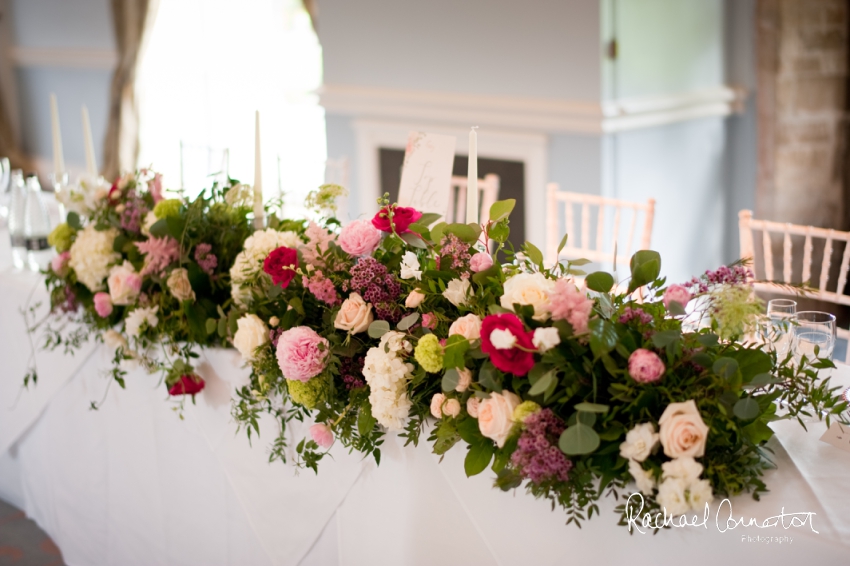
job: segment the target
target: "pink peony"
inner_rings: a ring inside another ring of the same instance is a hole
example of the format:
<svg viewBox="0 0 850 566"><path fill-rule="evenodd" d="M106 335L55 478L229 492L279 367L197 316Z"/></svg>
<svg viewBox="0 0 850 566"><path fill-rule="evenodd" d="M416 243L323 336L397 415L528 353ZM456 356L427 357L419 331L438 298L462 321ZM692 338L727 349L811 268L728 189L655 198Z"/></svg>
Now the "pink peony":
<svg viewBox="0 0 850 566"><path fill-rule="evenodd" d="M102 319L107 317L113 312L113 303L109 294L105 292L97 292L93 298L95 311Z"/></svg>
<svg viewBox="0 0 850 566"><path fill-rule="evenodd" d="M686 288L680 285L674 284L667 288L663 297L663 303L669 311L671 302L676 302L680 304L682 308L685 308L691 299L691 294Z"/></svg>
<svg viewBox="0 0 850 566"><path fill-rule="evenodd" d="M487 253L481 252L474 254L470 260L470 269L474 272L479 272L484 271L490 268L493 264L493 260L491 256Z"/></svg>
<svg viewBox="0 0 850 566"><path fill-rule="evenodd" d="M437 322L436 317L434 313L426 313L422 315L422 327L432 330L436 328Z"/></svg>
<svg viewBox="0 0 850 566"><path fill-rule="evenodd" d="M134 243L140 252L146 255L144 266L139 274L143 277L150 274L156 274L161 275L165 268L171 263L177 261L180 257L180 247L177 241L169 236L159 238L151 236L147 241Z"/></svg>
<svg viewBox="0 0 850 566"><path fill-rule="evenodd" d="M571 325L576 335L588 333L588 322L593 306L593 301L583 292L576 287L574 283L565 279L559 279L549 294L552 320L567 320Z"/></svg>
<svg viewBox="0 0 850 566"><path fill-rule="evenodd" d="M659 380L665 372L666 368L664 363L658 355L648 349L639 348L630 355L628 362L628 367L629 375L636 381L640 383L651 383Z"/></svg>
<svg viewBox="0 0 850 566"><path fill-rule="evenodd" d="M372 224L369 220L360 219L352 222L342 229L341 233L338 239L339 246L347 253L354 256L368 255L375 251L380 243L382 236L380 232Z"/></svg>
<svg viewBox="0 0 850 566"><path fill-rule="evenodd" d="M68 269L68 263L70 259L70 251L66 251L52 258L51 263L51 268L54 273L59 277L63 277L67 275Z"/></svg>
<svg viewBox="0 0 850 566"><path fill-rule="evenodd" d="M318 423L310 427L309 431L313 440L322 448L326 449L330 448L334 441L334 435L330 428L326 424Z"/></svg>
<svg viewBox="0 0 850 566"><path fill-rule="evenodd" d="M285 378L306 382L323 371L326 365L329 344L327 340L308 327L304 326L298 326L285 331L279 335L276 351L279 366Z"/></svg>

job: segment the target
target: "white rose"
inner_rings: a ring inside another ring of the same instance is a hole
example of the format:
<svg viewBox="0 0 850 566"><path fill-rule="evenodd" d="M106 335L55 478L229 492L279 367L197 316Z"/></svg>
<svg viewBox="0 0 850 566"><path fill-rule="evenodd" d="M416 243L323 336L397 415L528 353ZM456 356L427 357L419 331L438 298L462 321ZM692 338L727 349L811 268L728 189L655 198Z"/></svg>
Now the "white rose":
<svg viewBox="0 0 850 566"><path fill-rule="evenodd" d="M513 304L530 305L534 308L534 319L540 321L545 320L550 316L549 293L553 288L556 282L546 278L543 274L539 273L519 273L507 279L504 285L504 292L500 300L502 307L513 311Z"/></svg>
<svg viewBox="0 0 850 566"><path fill-rule="evenodd" d="M92 222L81 231L77 235L75 240L70 249L70 257L68 265L75 271L78 281L82 283L93 292L102 291L104 282L110 271L110 265L120 260L121 256L113 250L113 243L119 232L114 228L101 231L96 230Z"/></svg>
<svg viewBox="0 0 850 566"><path fill-rule="evenodd" d="M662 464L662 478L675 478L682 479L689 484L697 480L703 472L703 466L691 457L680 457Z"/></svg>
<svg viewBox="0 0 850 566"><path fill-rule="evenodd" d="M477 315L470 313L455 320L450 326L448 334L449 336L456 335L460 335L470 341L476 340L480 339L480 335L482 320Z"/></svg>
<svg viewBox="0 0 850 566"><path fill-rule="evenodd" d="M113 329L108 329L103 335L104 344L109 347L113 349L118 349L120 346L126 350L128 346L128 342L120 333Z"/></svg>
<svg viewBox="0 0 850 566"><path fill-rule="evenodd" d="M704 455L706 441L709 430L701 418L698 408L693 400L669 404L659 420L659 438L664 450L665 455L671 458L676 458L688 456L693 457L700 457Z"/></svg>
<svg viewBox="0 0 850 566"><path fill-rule="evenodd" d="M401 265L400 274L401 279L409 279L414 278L418 280L421 280L422 273L418 259L415 253L408 251L404 254Z"/></svg>
<svg viewBox="0 0 850 566"><path fill-rule="evenodd" d="M280 319L276 316L272 316L269 320L269 325L273 328L277 327L280 323Z"/></svg>
<svg viewBox="0 0 850 566"><path fill-rule="evenodd" d="M443 414L442 407L446 400L446 396L442 393L438 393L433 396L430 405L430 411L433 416L438 419L442 418Z"/></svg>
<svg viewBox="0 0 850 566"><path fill-rule="evenodd" d="M671 515L680 515L687 512L691 507L687 500L685 493L687 485L683 480L674 478L667 478L659 485L656 499L657 503Z"/></svg>
<svg viewBox="0 0 850 566"><path fill-rule="evenodd" d="M513 333L506 329L494 329L490 335L490 341L494 348L503 350L507 350L513 348L516 342L516 338Z"/></svg>
<svg viewBox="0 0 850 566"><path fill-rule="evenodd" d="M559 329L552 327L541 328L543 327L535 329L532 341L534 345L540 352L544 352L556 346L561 342L558 330Z"/></svg>
<svg viewBox="0 0 850 566"><path fill-rule="evenodd" d="M455 418L460 414L461 409L459 401L456 399L448 399L444 404L442 410L443 414Z"/></svg>
<svg viewBox="0 0 850 566"><path fill-rule="evenodd" d="M659 436L655 431L653 423L643 423L637 425L627 433L625 441L620 444L620 456L626 459L642 462L649 456L659 441Z"/></svg>
<svg viewBox="0 0 850 566"><path fill-rule="evenodd" d="M691 483L688 489L688 500L692 509L697 510L704 508L706 504L710 504L714 500L713 493L709 480L700 480Z"/></svg>
<svg viewBox="0 0 850 566"><path fill-rule="evenodd" d="M142 282L142 278L135 270L130 262L125 260L123 264L111 268L107 283L111 300L116 305L128 305L133 303L138 298Z"/></svg>
<svg viewBox="0 0 850 566"><path fill-rule="evenodd" d="M499 448L503 447L513 428L512 414L521 401L519 397L513 393L506 391L502 393L492 392L489 398L481 401L478 411L478 421L480 432L486 437L494 440Z"/></svg>
<svg viewBox="0 0 850 566"><path fill-rule="evenodd" d="M422 302L426 296L418 290L413 290L406 299L405 304L405 308L417 308Z"/></svg>
<svg viewBox="0 0 850 566"><path fill-rule="evenodd" d="M195 293L188 278L188 271L184 268L175 268L170 274L167 280L167 285L172 295L179 301L194 301L196 297Z"/></svg>
<svg viewBox="0 0 850 566"><path fill-rule="evenodd" d="M138 338L140 334L142 326L146 323L149 328L156 328L158 321L157 314L159 306L153 307L139 307L130 312L125 321L125 331L130 337Z"/></svg>
<svg viewBox="0 0 850 566"><path fill-rule="evenodd" d="M471 286L468 279L452 279L448 284L446 290L441 294L454 305L457 306L466 305Z"/></svg>
<svg viewBox="0 0 850 566"><path fill-rule="evenodd" d="M257 348L269 342L269 330L263 321L256 314L247 314L237 320L237 330L234 335L233 342L234 346L240 353L244 361L253 361Z"/></svg>
<svg viewBox="0 0 850 566"><path fill-rule="evenodd" d="M462 392L466 391L471 383L472 377L472 371L467 368L458 368L458 372L459 378L458 383L455 389L458 392Z"/></svg>
<svg viewBox="0 0 850 566"><path fill-rule="evenodd" d="M629 471L636 483L639 491L645 495L651 495L655 487L655 480L651 471L644 470L640 463L634 460L629 460Z"/></svg>
<svg viewBox="0 0 850 566"><path fill-rule="evenodd" d="M334 327L339 329L348 331L353 334L365 331L373 321L372 304L366 303L358 293L352 293L342 304L336 316L334 323Z"/></svg>
<svg viewBox="0 0 850 566"><path fill-rule="evenodd" d="M480 399L474 396L467 399L467 411L469 415L473 418L478 418L479 411L480 407Z"/></svg>

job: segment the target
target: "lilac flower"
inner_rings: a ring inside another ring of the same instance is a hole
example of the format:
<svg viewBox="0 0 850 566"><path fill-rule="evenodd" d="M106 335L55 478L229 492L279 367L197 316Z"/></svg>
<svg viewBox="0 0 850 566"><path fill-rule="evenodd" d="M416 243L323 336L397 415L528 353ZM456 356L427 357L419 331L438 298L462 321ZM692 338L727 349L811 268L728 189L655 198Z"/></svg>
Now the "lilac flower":
<svg viewBox="0 0 850 566"><path fill-rule="evenodd" d="M558 441L561 434L565 429L565 423L549 409L543 409L525 418L523 430L517 444L517 448L511 456L511 463L517 469L521 476L539 484L548 481L568 481L569 477L568 473L572 467L572 463L558 447Z"/></svg>
<svg viewBox="0 0 850 566"><path fill-rule="evenodd" d="M638 320L640 324L649 324L653 321L653 317L640 308L626 307L618 320L619 323L624 324L636 319Z"/></svg>
<svg viewBox="0 0 850 566"><path fill-rule="evenodd" d="M375 309L376 318L394 323L399 321L402 313L397 300L401 293L401 286L394 276L388 272L388 268L372 257L361 257L351 270L351 280L343 284L343 291L354 290L359 292L363 299L372 304Z"/></svg>
<svg viewBox="0 0 850 566"><path fill-rule="evenodd" d="M348 358L344 357L340 358L340 375L347 389L349 390L365 386L363 374L363 370L365 363L365 356L360 356Z"/></svg>
<svg viewBox="0 0 850 566"><path fill-rule="evenodd" d="M708 270L701 278L693 277L685 286L691 288L692 292L697 293L707 293L711 285L736 285L749 284L754 275L750 269L741 265L735 265L734 267L722 266L714 271Z"/></svg>

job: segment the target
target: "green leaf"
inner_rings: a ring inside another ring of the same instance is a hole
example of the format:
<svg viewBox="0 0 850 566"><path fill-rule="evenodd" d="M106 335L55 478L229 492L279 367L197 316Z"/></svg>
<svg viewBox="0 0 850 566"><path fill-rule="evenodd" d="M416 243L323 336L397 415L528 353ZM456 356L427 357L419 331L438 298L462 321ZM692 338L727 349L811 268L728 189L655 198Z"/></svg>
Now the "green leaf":
<svg viewBox="0 0 850 566"><path fill-rule="evenodd" d="M427 227L434 223L442 217L440 214L434 213L423 213L421 218L417 222L417 224L423 225Z"/></svg>
<svg viewBox="0 0 850 566"><path fill-rule="evenodd" d="M419 312L414 312L402 318L397 325L397 328L402 331L406 331L417 322L420 316Z"/></svg>
<svg viewBox="0 0 850 566"><path fill-rule="evenodd" d="M706 334L702 334L697 337L697 341L702 345L709 348L717 345L719 341L719 338L716 334L710 333Z"/></svg>
<svg viewBox="0 0 850 566"><path fill-rule="evenodd" d="M673 343L682 337L680 330L668 330L666 331L657 332L650 337L655 347L659 348L663 348Z"/></svg>
<svg viewBox="0 0 850 566"><path fill-rule="evenodd" d="M67 224L72 228L76 230L82 230L82 225L81 220L79 214L76 212L70 211L67 215L66 220Z"/></svg>
<svg viewBox="0 0 850 566"><path fill-rule="evenodd" d="M472 281L477 284L482 285L486 283L490 277L498 277L500 270L500 266L495 264L487 269L483 271L476 273L472 276Z"/></svg>
<svg viewBox="0 0 850 566"><path fill-rule="evenodd" d="M589 321L590 337L590 345L594 356L599 357L612 351L616 345L618 340L618 336L615 325L609 321L601 318L596 318Z"/></svg>
<svg viewBox="0 0 850 566"><path fill-rule="evenodd" d="M733 412L740 420L751 420L756 418L760 413L760 408L756 400L750 397L744 397L736 402L733 408Z"/></svg>
<svg viewBox="0 0 850 566"><path fill-rule="evenodd" d="M374 320L369 326L367 331L368 335L372 338L379 339L386 333L390 331L390 326L388 322L383 320Z"/></svg>
<svg viewBox="0 0 850 566"><path fill-rule="evenodd" d="M373 429L377 421L372 414L370 402L366 399L361 405L357 421L358 432L360 436L367 436Z"/></svg>
<svg viewBox="0 0 850 566"><path fill-rule="evenodd" d="M557 249L557 253L559 256L561 252L566 245L567 243L569 234L565 233L561 240ZM575 263L571 261L570 263Z"/></svg>
<svg viewBox="0 0 850 566"><path fill-rule="evenodd" d="M473 243L477 241L478 236L480 233L480 226L477 231L471 226L467 224L457 223L447 224L444 230L444 233L453 234L466 243Z"/></svg>
<svg viewBox="0 0 850 566"><path fill-rule="evenodd" d="M227 336L227 319L222 318L218 320L218 325L217 332L219 337L223 338Z"/></svg>
<svg viewBox="0 0 850 566"><path fill-rule="evenodd" d="M742 429L743 432L751 442L758 445L770 439L774 434L772 429L765 423L760 420L756 420Z"/></svg>
<svg viewBox="0 0 850 566"><path fill-rule="evenodd" d="M487 441L470 445L464 463L464 468L467 476L470 477L478 474L484 471L490 463L494 452L494 448L491 441Z"/></svg>
<svg viewBox="0 0 850 566"><path fill-rule="evenodd" d="M186 223L182 217L172 216L164 219L166 222L166 233L179 242L182 238Z"/></svg>
<svg viewBox="0 0 850 566"><path fill-rule="evenodd" d="M543 263L543 255L541 251L535 245L530 242L526 242L523 247L526 254L531 261L538 266L542 267Z"/></svg>
<svg viewBox="0 0 850 566"><path fill-rule="evenodd" d="M602 293L606 293L610 291L614 285L615 281L611 274L601 271L597 271L587 276L585 280L588 289Z"/></svg>
<svg viewBox="0 0 850 566"><path fill-rule="evenodd" d="M754 376L744 387L751 388L756 388L779 383L782 383L782 380L774 377L769 373L761 373Z"/></svg>
<svg viewBox="0 0 850 566"><path fill-rule="evenodd" d="M465 337L456 334L448 338L444 347L444 368L460 368L465 367L464 355L470 349L470 343Z"/></svg>
<svg viewBox="0 0 850 566"><path fill-rule="evenodd" d="M288 303L292 308L297 313L302 316L305 316L305 313L301 299L297 297L292 297Z"/></svg>
<svg viewBox="0 0 850 566"><path fill-rule="evenodd" d="M167 219L163 218L156 221L151 227L149 231L152 236L161 237L168 235L168 228Z"/></svg>
<svg viewBox="0 0 850 566"><path fill-rule="evenodd" d="M527 395L534 396L542 394L550 387L553 381L557 381L555 370L550 370L539 378L532 386Z"/></svg>
<svg viewBox="0 0 850 566"><path fill-rule="evenodd" d="M488 306L488 312L491 314L502 314L511 313L514 312L501 306L496 304L492 304Z"/></svg>
<svg viewBox="0 0 850 566"><path fill-rule="evenodd" d="M712 367L713 372L717 375L728 380L734 376L738 370L739 366L737 360L727 357L721 357L715 361Z"/></svg>
<svg viewBox="0 0 850 566"><path fill-rule="evenodd" d="M124 247L129 241L127 237L121 234L120 234L113 240L113 250L117 253L122 253Z"/></svg>
<svg viewBox="0 0 850 566"><path fill-rule="evenodd" d="M742 377L744 383L748 383L758 375L771 372L773 368L773 362L769 354L761 350L753 349L743 349L730 352L727 355L737 361Z"/></svg>
<svg viewBox="0 0 850 566"><path fill-rule="evenodd" d="M569 260L570 265L578 267L586 265L592 263L591 260L583 258L577 258L579 259L575 259Z"/></svg>
<svg viewBox="0 0 850 566"><path fill-rule="evenodd" d="M458 385L460 379L459 374L456 368L447 369L442 378L441 385L443 391L446 392L454 391Z"/></svg>
<svg viewBox="0 0 850 566"><path fill-rule="evenodd" d="M604 414L608 412L610 408L608 405L592 403L588 402L581 402L574 406L575 410L580 411L586 412L599 413Z"/></svg>
<svg viewBox="0 0 850 566"><path fill-rule="evenodd" d="M422 249L427 249L427 245L425 241L419 235L414 232L407 232L400 235L400 236L406 243L412 247Z"/></svg>
<svg viewBox="0 0 850 566"><path fill-rule="evenodd" d="M595 413L591 412L586 412L580 411L576 413L576 422L583 424L591 428L595 423L597 418Z"/></svg>
<svg viewBox="0 0 850 566"><path fill-rule="evenodd" d="M207 318L206 323L206 331L207 335L210 335L216 332L217 326L217 320L213 318Z"/></svg>
<svg viewBox="0 0 850 566"><path fill-rule="evenodd" d="M683 316L688 315L683 305L676 301L670 301L669 303L668 310L672 316Z"/></svg>
<svg viewBox="0 0 850 566"><path fill-rule="evenodd" d="M205 341L206 335L206 320L207 316L205 310L197 302L188 300L181 303L183 311L186 316L188 324L190 337L197 342L201 342Z"/></svg>
<svg viewBox="0 0 850 566"><path fill-rule="evenodd" d="M504 243L508 238L510 234L510 228L506 222L502 221L494 224L489 228L488 234L489 238L499 243Z"/></svg>
<svg viewBox="0 0 850 566"><path fill-rule="evenodd" d="M515 207L516 203L516 199L507 199L499 201L492 204L490 208L490 220L494 222L500 221L509 217L509 216Z"/></svg>
<svg viewBox="0 0 850 566"><path fill-rule="evenodd" d="M502 387L500 382L496 377L495 370L493 367L491 362L486 362L481 368L478 375L478 383L485 388L491 391L502 392Z"/></svg>
<svg viewBox="0 0 850 566"><path fill-rule="evenodd" d="M661 268L661 258L659 253L651 250L642 250L635 253L632 257L630 263L631 275L631 279L629 287L629 293L657 279Z"/></svg>
<svg viewBox="0 0 850 566"><path fill-rule="evenodd" d="M597 449L600 443L600 439L597 433L591 427L579 422L565 429L559 439L559 447L566 455L581 455L591 453Z"/></svg>
<svg viewBox="0 0 850 566"><path fill-rule="evenodd" d="M431 228L430 232L431 238L433 242L437 242L441 241L445 230L448 225L446 222L440 222Z"/></svg>

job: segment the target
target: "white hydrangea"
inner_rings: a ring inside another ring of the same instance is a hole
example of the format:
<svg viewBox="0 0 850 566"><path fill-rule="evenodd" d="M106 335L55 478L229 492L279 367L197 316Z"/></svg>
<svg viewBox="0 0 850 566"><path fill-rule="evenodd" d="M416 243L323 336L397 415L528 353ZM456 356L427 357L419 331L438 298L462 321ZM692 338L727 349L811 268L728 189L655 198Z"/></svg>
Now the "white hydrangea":
<svg viewBox="0 0 850 566"><path fill-rule="evenodd" d="M142 326L146 323L149 328L155 328L158 323L158 318L156 315L158 311L158 306L153 307L139 307L130 312L125 321L125 331L130 337L138 338L141 332Z"/></svg>
<svg viewBox="0 0 850 566"><path fill-rule="evenodd" d="M382 425L391 431L399 431L403 430L412 404L406 392L406 385L395 389L371 389L369 399L372 406L372 413L374 418Z"/></svg>
<svg viewBox="0 0 850 566"><path fill-rule="evenodd" d="M104 290L104 281L109 274L111 265L119 261L121 256L113 250L113 243L119 232L113 227L101 232L95 229L94 225L90 224L77 234L76 239L70 249L70 256L69 265L75 272L78 280L93 292Z"/></svg>
<svg viewBox="0 0 850 566"><path fill-rule="evenodd" d="M402 333L392 331L384 334L379 345L370 349L367 353L364 365L363 374L370 389L369 399L372 406L372 414L379 423L392 431L403 430L411 404L407 391L407 385L410 375L414 368L412 364L405 362L403 356L413 349Z"/></svg>

